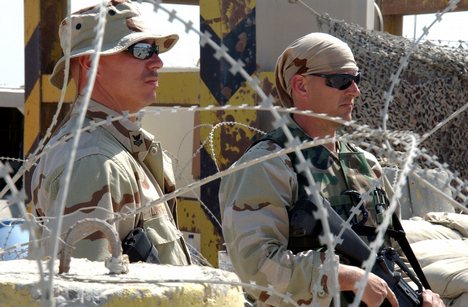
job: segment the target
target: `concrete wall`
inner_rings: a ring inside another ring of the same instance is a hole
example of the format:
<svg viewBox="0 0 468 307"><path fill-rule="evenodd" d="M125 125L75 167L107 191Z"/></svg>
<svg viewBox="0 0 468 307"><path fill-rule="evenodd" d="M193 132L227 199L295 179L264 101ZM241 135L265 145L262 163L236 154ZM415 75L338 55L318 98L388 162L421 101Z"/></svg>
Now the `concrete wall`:
<svg viewBox="0 0 468 307"><path fill-rule="evenodd" d="M93 262L83 259L72 258L70 272L54 276L54 284L53 299L57 306L120 306L129 307L133 306L202 307L244 307L243 291L235 274L229 272L202 266L179 266L159 265L143 263L130 263L128 274L110 274L102 262ZM9 261L0 261L0 306L40 306L41 295L37 262L32 260L13 260ZM41 261L42 267L47 269L47 261Z"/></svg>
<svg viewBox="0 0 468 307"><path fill-rule="evenodd" d="M315 14L300 4L282 0L256 0L256 10L257 64L260 68L260 71L273 71L277 58L281 53L291 42L300 37L309 33L320 31ZM327 14L334 18L358 24L368 29L374 29L374 11L373 0L317 0L313 1L303 1L309 6L317 12L321 14Z"/></svg>

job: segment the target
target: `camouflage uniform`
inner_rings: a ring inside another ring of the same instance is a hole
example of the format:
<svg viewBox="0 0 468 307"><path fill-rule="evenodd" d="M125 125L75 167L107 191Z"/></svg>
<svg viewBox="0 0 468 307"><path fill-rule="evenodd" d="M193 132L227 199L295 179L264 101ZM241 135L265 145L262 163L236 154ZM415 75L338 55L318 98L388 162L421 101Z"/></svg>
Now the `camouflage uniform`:
<svg viewBox="0 0 468 307"><path fill-rule="evenodd" d="M105 220L114 218L116 214L124 213L151 204L166 192L172 192L175 188L171 159L163 152L159 143L153 140L153 136L126 118L82 132L74 161L69 190L63 214L62 235L78 220L89 217L95 217ZM75 107L70 118L50 140L49 146L59 145L50 150L41 158L32 178L32 201L37 214L44 217L53 217L55 213L55 203L63 185L64 169L70 155L72 140L61 142L63 138L71 134L79 116ZM113 224L122 240L142 219L150 239L158 251L161 263L165 264L184 265L190 263L190 258L181 233L177 228L173 216L175 209L175 202L155 204L142 214L132 215ZM109 255L108 244L98 231L75 245L74 257L85 257L92 260L101 260ZM113 111L91 100L83 127L87 127L92 121L97 122L105 120L109 116L120 115ZM46 220L42 228L42 238L49 238L51 223ZM44 251L51 251L51 240L46 239L42 244ZM83 98L79 97L75 105L80 104Z"/></svg>
<svg viewBox="0 0 468 307"><path fill-rule="evenodd" d="M329 306L331 299L327 292L328 287L324 279L318 280L321 266L320 253L314 250L310 250L296 254L287 249L289 233L288 211L303 193L302 181L293 168L293 163L287 154L241 170L223 178L219 193L223 222L223 233L229 255L236 272L245 283L251 281L264 286L273 285L280 293L291 293L294 300L299 304L309 304L313 301L322 306ZM350 144L340 143L338 156L321 146L303 150L304 155L311 160L313 166L311 170L315 180L320 186L320 194L330 200L333 207L346 218L345 203L350 203L350 197L340 195L342 191L351 188L355 189L362 193L374 179L381 176L382 170L375 157L359 148L350 148ZM276 130L266 136L266 140L260 141L250 148L234 165L261 157L283 149L278 143L267 139L281 139L282 130ZM265 292L246 289L263 305L286 306L279 297L269 295ZM369 169L364 171L365 175L360 174L360 167L354 158L348 160L345 156L350 155L350 151L357 152L359 157L367 161ZM293 121L289 127L294 136L307 141L312 140ZM319 291L317 297L312 298L312 288L317 284L322 286L323 291ZM372 211L366 224L374 224L377 215ZM348 177L343 174L343 168L347 168Z"/></svg>

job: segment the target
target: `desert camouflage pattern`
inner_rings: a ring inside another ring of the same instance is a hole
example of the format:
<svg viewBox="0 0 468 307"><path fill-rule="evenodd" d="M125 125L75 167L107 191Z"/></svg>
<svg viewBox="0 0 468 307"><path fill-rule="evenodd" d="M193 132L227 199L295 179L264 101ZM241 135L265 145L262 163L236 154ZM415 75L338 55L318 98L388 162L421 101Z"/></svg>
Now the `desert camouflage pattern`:
<svg viewBox="0 0 468 307"><path fill-rule="evenodd" d="M164 193L174 191L175 185L171 160L162 150L161 145L147 132L128 119L122 119L85 131L81 135L73 166L69 192L66 199L63 220L62 236L79 220L89 217L95 217L105 220L114 219L118 214L129 213L135 209L152 204L153 206L142 214L132 215L113 223L121 240L136 226L142 221L150 239L158 251L161 263L179 265L190 264L190 259L181 232L177 229L173 214L175 210L175 202L155 203ZM50 140L49 146L57 145L40 159L32 179L32 202L37 215L45 218L40 232L43 239L41 245L46 256L51 249L50 230L56 214L56 200L62 192L65 166L70 156L72 140L62 141L71 134L78 118L77 108L83 98L79 96L69 119ZM76 243L73 257L83 257L93 260L102 260L110 255L108 244L99 231ZM119 114L91 100L87 112L84 127L90 126L91 121L98 122Z"/></svg>
<svg viewBox="0 0 468 307"><path fill-rule="evenodd" d="M302 194L300 180L288 155L284 155L233 173L223 178L221 182L219 198L223 220L223 233L228 253L236 272L243 282L253 282L265 286L272 285L280 293L291 293L292 297L299 305L315 303L321 306L329 306L332 297L327 293L328 286L325 279L320 279L319 273L322 266L320 253L314 250L294 254L288 249L289 228L288 211ZM361 149L357 149L359 158L365 159L369 167L365 175L360 174L360 165L356 165L354 157L347 162L340 162L341 154L348 155L350 151L347 144L341 143L338 156L330 152L322 145L305 154L313 164L312 172L320 187L320 194L328 199L339 198L341 192L349 187L343 174L343 168L349 168L349 174L354 178L351 182L353 188L361 190L366 188L372 180L381 176L382 170L375 157ZM234 165L270 154L283 149L278 143L268 139L255 143ZM288 306L279 297L271 296L264 292L247 289L257 300L260 306ZM293 135L303 140L312 140L292 121L288 126ZM318 284L322 286L316 297L312 297L313 287ZM374 219L369 219L369 223L374 223Z"/></svg>
<svg viewBox="0 0 468 307"><path fill-rule="evenodd" d="M292 93L290 81L293 76L297 74L305 75L315 73L327 73L350 70L353 71L358 71L358 67L355 60L352 52L348 45L343 41L326 33L314 32L297 39L288 46L278 58L275 67L275 82L281 105L288 108L294 106L291 94Z"/></svg>

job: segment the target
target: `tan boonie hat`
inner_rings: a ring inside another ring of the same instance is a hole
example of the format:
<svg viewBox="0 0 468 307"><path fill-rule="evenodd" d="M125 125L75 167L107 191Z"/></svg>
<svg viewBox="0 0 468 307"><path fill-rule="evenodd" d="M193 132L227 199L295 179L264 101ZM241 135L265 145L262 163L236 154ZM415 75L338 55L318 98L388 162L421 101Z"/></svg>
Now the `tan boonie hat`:
<svg viewBox="0 0 468 307"><path fill-rule="evenodd" d="M163 35L154 32L147 18L143 17L136 3L128 0L113 0L108 2L106 7L107 11L105 29L100 55L107 55L115 54L125 50L134 43L147 39L154 39L159 47L159 53L165 52L172 48L179 39L178 34ZM96 25L98 24L99 10L99 5L87 8L74 13L68 18L64 19L60 25L59 34L62 50L65 51L65 45L71 34L71 44L70 58L73 58L94 53L93 42L96 36ZM65 57L63 56L56 64L49 81L58 88L62 88L64 80ZM71 33L69 31L69 22L71 22Z"/></svg>

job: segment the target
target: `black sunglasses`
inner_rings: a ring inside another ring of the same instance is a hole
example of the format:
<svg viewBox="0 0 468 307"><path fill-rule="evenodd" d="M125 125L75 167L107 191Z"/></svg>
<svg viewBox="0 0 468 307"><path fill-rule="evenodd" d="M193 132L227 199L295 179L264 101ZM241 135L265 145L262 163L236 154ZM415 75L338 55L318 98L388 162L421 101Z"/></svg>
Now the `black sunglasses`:
<svg viewBox="0 0 468 307"><path fill-rule="evenodd" d="M154 43L152 44L139 42L132 45L127 48L127 49L133 57L137 59L144 60L148 59L153 56L153 54L159 55L159 47Z"/></svg>
<svg viewBox="0 0 468 307"><path fill-rule="evenodd" d="M357 84L358 86L361 80L361 76L359 72L357 75L345 74L311 74L309 75L316 76L323 78L326 78L326 85L333 88L341 90L345 90L351 86L353 81Z"/></svg>

